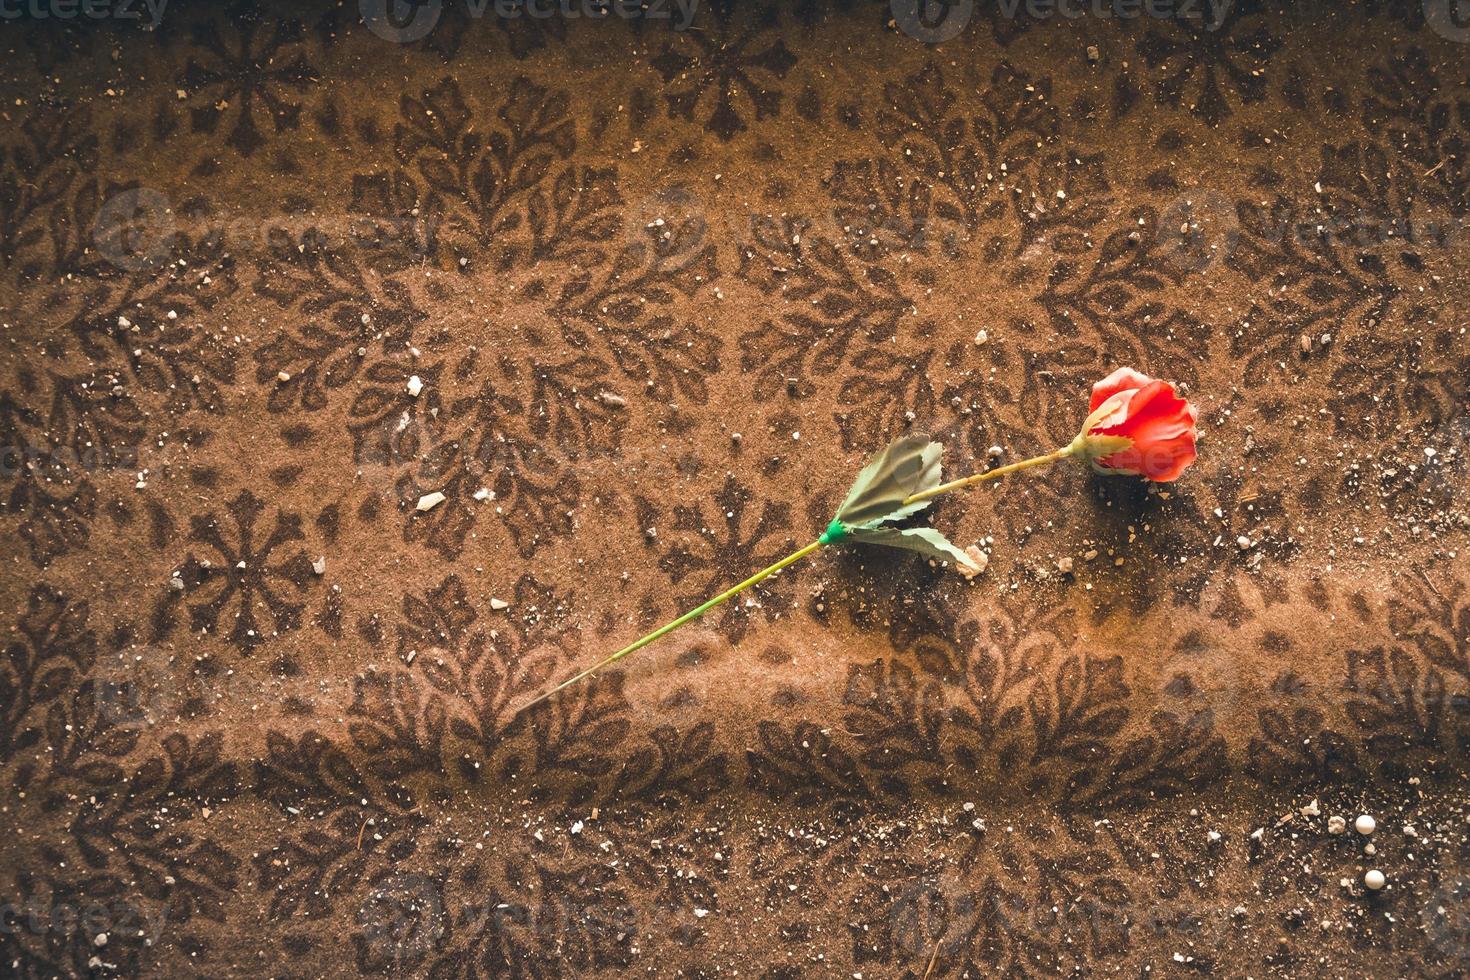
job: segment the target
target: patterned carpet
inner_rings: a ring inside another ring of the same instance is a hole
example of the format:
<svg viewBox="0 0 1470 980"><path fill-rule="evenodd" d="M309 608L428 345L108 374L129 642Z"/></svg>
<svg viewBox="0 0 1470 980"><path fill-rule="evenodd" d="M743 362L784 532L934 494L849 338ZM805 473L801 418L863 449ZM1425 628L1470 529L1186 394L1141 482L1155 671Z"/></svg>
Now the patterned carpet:
<svg viewBox="0 0 1470 980"><path fill-rule="evenodd" d="M1446 3L1230 4L1224 22L986 1L915 20L902 3L701 4L687 31L671 18L476 17L462 0L389 23L379 2L225 6L174 0L155 29L122 17L0 20L0 627L0 974L23 976L529 977L1460 976L1470 971L1470 513L1470 244L1470 35ZM1160 488L1059 467L944 498L933 523L989 560L973 582L907 554L829 549L596 679L518 716L535 693L817 536L865 458L899 433L933 433L952 477L1052 449L1072 438L1092 383L1120 364L1176 381L1200 409L1200 462Z"/></svg>

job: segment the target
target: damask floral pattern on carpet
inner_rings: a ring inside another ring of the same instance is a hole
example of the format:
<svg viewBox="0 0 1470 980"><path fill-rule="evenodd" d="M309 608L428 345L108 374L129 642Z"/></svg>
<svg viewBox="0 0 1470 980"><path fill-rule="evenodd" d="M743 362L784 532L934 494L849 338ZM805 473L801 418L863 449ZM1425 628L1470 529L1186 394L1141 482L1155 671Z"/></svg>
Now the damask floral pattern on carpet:
<svg viewBox="0 0 1470 980"><path fill-rule="evenodd" d="M1439 3L1232 4L1222 25L1175 17L1040 16L983 1L955 37L926 44L883 3L701 4L693 21L503 17L449 0L426 32L362 22L372 4L175 4L151 32L121 18L0 22L0 530L4 543L0 713L0 963L14 976L850 977L1460 975L1470 964L1470 563L1466 563L1470 364L1470 46ZM944 498L933 523L989 563L973 581L915 557L829 549L587 683L518 715L536 693L817 536L864 458L908 431L942 441L946 474L963 475L1065 445L1083 419L1090 385L1121 364L1176 382L1200 409L1200 461L1167 487L1055 468Z"/></svg>

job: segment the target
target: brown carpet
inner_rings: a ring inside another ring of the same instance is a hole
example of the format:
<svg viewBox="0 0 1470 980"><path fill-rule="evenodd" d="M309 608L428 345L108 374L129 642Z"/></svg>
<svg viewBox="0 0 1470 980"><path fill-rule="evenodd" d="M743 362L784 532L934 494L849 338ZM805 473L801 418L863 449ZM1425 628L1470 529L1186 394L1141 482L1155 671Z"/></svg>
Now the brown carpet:
<svg viewBox="0 0 1470 980"><path fill-rule="evenodd" d="M1178 17L1032 16L984 1L955 38L925 44L879 3L703 4L689 31L664 21L474 18L455 0L422 39L396 44L363 27L359 3L227 7L174 0L154 32L120 18L0 21L0 541L0 962L3 975L572 977L1461 976L1470 966L1470 564L1466 561L1470 467L1470 48L1445 2L1233 7L1220 29ZM944 499L933 523L990 559L973 583L907 554L827 550L588 684L516 718L532 695L816 536L867 455L908 430L935 434L953 476L1051 449L1072 437L1092 382L1123 364L1178 382L1200 408L1201 459L1178 483L1157 489L1061 467Z"/></svg>

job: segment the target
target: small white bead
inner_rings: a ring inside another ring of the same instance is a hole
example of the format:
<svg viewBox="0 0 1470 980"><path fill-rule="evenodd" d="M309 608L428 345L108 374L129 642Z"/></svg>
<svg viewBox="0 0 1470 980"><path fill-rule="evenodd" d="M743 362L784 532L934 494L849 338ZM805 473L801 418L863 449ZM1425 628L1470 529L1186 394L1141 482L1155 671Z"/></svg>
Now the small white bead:
<svg viewBox="0 0 1470 980"><path fill-rule="evenodd" d="M1354 826L1358 833L1366 836L1374 833L1376 829L1376 821L1371 815L1363 814L1357 817L1354 823Z"/></svg>
<svg viewBox="0 0 1470 980"><path fill-rule="evenodd" d="M1364 874L1364 883L1367 888L1374 891L1382 889L1386 883L1386 878L1383 872L1377 869L1371 869Z"/></svg>

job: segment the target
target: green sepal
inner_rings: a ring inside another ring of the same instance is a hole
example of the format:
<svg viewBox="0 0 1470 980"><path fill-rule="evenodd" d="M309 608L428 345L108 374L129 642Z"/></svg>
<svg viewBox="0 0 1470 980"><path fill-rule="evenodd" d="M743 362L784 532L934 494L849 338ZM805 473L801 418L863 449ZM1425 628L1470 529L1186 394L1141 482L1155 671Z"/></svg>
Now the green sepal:
<svg viewBox="0 0 1470 980"><path fill-rule="evenodd" d="M834 518L820 536L821 543L825 545L839 542L850 536L850 529L841 520Z"/></svg>

